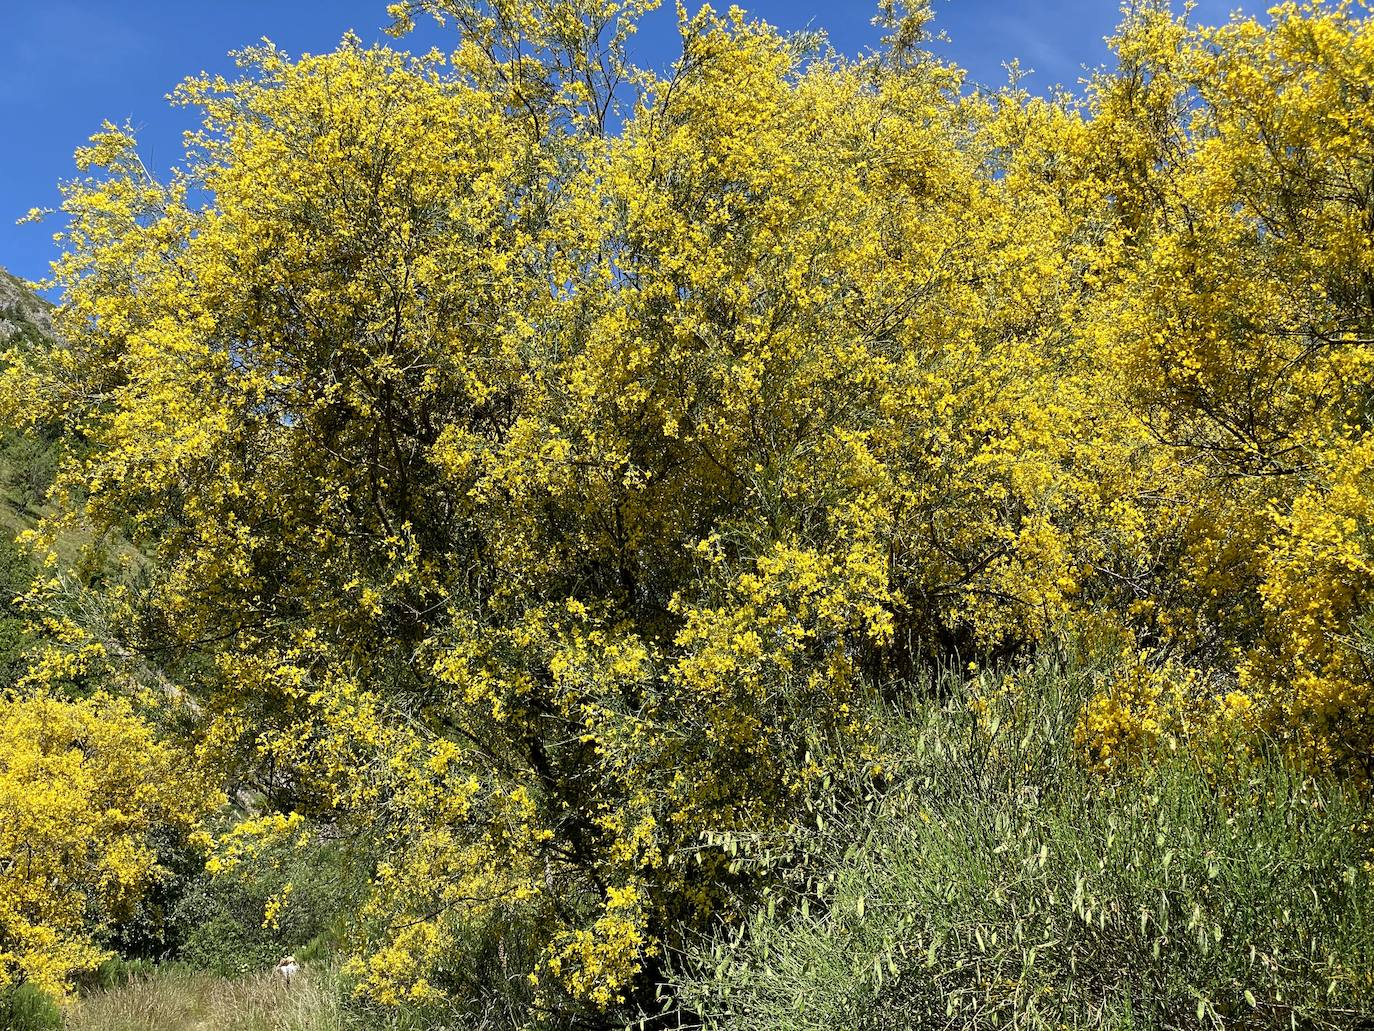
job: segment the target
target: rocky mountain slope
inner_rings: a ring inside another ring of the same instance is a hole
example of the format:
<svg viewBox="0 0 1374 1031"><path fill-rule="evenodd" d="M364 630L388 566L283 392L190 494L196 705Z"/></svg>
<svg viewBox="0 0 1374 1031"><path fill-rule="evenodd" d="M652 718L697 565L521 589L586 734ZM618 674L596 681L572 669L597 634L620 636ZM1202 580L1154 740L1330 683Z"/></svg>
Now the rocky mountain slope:
<svg viewBox="0 0 1374 1031"><path fill-rule="evenodd" d="M52 334L51 305L30 291L23 281L0 268L0 346L6 345L20 335L34 334L47 336Z"/></svg>

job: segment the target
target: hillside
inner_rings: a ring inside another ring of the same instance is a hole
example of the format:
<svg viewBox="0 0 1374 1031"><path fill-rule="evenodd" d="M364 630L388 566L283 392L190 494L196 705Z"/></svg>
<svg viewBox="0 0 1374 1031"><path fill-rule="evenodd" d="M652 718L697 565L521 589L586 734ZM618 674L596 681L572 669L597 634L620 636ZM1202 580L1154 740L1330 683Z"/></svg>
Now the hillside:
<svg viewBox="0 0 1374 1031"><path fill-rule="evenodd" d="M53 331L50 314L53 306L32 292L25 283L0 267L0 341L7 345L21 335L51 336Z"/></svg>
<svg viewBox="0 0 1374 1031"><path fill-rule="evenodd" d="M54 435L23 435L8 427L0 431L0 687L13 681L23 665L22 655L28 646L21 615L13 598L24 590L33 572L28 557L14 543L15 534L35 523L55 471L59 444ZM0 353L23 343L38 343L52 338L51 306L33 293L23 282L0 268Z"/></svg>
<svg viewBox="0 0 1374 1031"><path fill-rule="evenodd" d="M7 428L0 435L0 525L6 529L8 536L31 525L36 518L54 474L59 446L55 434L23 435ZM0 268L0 349L6 350L24 343L36 343L52 338L54 332L51 317L52 306L32 292L23 281Z"/></svg>

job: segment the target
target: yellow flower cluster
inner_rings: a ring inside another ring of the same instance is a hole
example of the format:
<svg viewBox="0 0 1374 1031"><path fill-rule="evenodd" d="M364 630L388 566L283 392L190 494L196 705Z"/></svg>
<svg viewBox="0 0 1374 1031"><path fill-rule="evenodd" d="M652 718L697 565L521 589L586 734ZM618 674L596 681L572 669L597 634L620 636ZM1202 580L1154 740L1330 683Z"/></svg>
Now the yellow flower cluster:
<svg viewBox="0 0 1374 1031"><path fill-rule="evenodd" d="M1109 683L1089 700L1074 730L1074 744L1082 751L1089 767L1103 773L1126 770L1148 758L1151 752L1165 742L1176 748L1189 731L1188 704L1197 696L1195 675L1169 666L1152 666L1148 656L1134 654L1123 659Z"/></svg>
<svg viewBox="0 0 1374 1031"><path fill-rule="evenodd" d="M170 830L189 836L223 799L177 749L157 740L152 726L123 701L98 694L86 700L68 701L45 696L0 700L0 944L0 992L23 981L55 994L67 991L72 975L93 969L108 956L101 937L165 871L159 865L155 836Z"/></svg>

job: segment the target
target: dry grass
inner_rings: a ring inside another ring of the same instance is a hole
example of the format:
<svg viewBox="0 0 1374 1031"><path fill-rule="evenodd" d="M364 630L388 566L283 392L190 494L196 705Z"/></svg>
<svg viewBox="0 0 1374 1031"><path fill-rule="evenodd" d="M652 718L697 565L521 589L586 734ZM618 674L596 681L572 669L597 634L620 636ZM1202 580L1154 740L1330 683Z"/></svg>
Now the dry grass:
<svg viewBox="0 0 1374 1031"><path fill-rule="evenodd" d="M136 979L119 988L94 994L74 1002L66 1013L65 1027L71 1031L354 1031L383 1024L362 1021L346 1009L338 976L333 970L305 971L288 989L271 972L232 980L201 972L164 968L151 975Z"/></svg>

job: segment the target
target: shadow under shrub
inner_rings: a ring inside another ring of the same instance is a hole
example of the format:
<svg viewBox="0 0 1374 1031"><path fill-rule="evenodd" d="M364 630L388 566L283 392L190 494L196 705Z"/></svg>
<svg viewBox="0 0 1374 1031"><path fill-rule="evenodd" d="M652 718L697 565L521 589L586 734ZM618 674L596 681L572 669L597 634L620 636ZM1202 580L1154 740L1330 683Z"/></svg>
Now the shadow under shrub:
<svg viewBox="0 0 1374 1031"><path fill-rule="evenodd" d="M710 1027L750 1029L961 1027L1358 1027L1374 1018L1374 899L1363 801L1353 792L1303 776L1269 755L1180 750L1129 776L1106 779L1086 771L1067 742L1090 677L1044 664L1012 678L952 688L944 701L891 721L897 771L819 831L802 835L807 881L685 957L679 999Z"/></svg>
<svg viewBox="0 0 1374 1031"><path fill-rule="evenodd" d="M336 843L315 842L304 848L290 848L253 868L221 875L201 874L178 901L173 917L178 939L175 958L195 969L230 976L271 968L284 954L295 954L304 961L324 955L342 939L359 903L362 878L356 857Z"/></svg>

